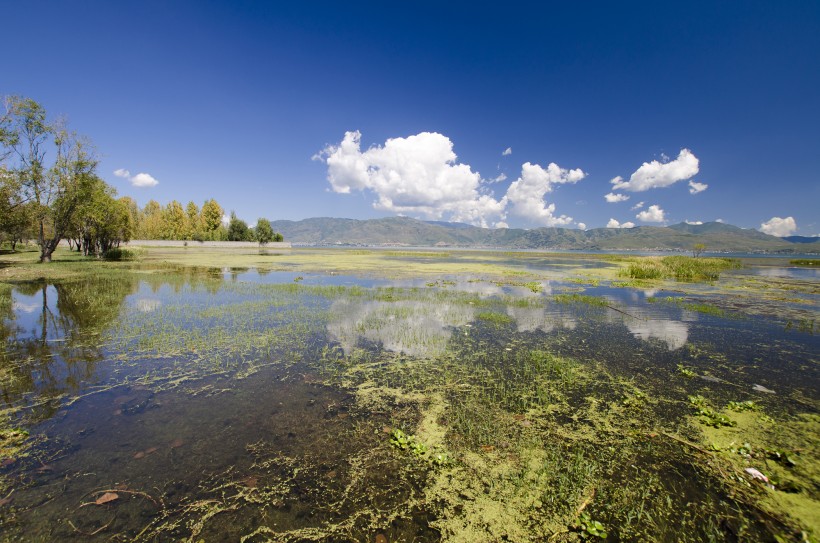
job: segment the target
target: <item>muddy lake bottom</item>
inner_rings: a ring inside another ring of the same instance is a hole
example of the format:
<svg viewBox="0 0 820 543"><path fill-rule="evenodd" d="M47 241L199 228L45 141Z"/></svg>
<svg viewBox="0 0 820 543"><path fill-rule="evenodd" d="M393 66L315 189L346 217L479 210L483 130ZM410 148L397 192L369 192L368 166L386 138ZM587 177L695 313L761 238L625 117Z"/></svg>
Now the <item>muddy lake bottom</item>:
<svg viewBox="0 0 820 543"><path fill-rule="evenodd" d="M3 284L0 293L0 386L4 422L0 469L0 541L326 541L817 541L820 536L820 435L816 276L767 270L765 276L795 282L794 290L763 299L739 289L668 283L627 286L586 276L609 265L595 260L558 278L537 274L550 263L544 258L511 274L451 273L419 278L242 269L166 269L145 266L87 280ZM746 269L724 280L730 285L762 276Z"/></svg>

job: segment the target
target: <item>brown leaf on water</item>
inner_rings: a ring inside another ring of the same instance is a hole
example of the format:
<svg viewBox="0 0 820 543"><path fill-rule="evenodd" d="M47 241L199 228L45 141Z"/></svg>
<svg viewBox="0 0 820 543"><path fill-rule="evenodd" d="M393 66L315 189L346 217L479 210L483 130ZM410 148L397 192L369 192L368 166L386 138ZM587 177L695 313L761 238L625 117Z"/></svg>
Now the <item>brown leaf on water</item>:
<svg viewBox="0 0 820 543"><path fill-rule="evenodd" d="M113 487L117 490L127 490L128 486L126 483L120 483L116 485Z"/></svg>
<svg viewBox="0 0 820 543"><path fill-rule="evenodd" d="M145 457L145 453L142 451L140 451L133 455L134 460L135 459L140 459L144 457Z"/></svg>
<svg viewBox="0 0 820 543"><path fill-rule="evenodd" d="M102 505L119 499L119 495L115 493L111 492L106 492L96 499L94 502L95 505Z"/></svg>
<svg viewBox="0 0 820 543"><path fill-rule="evenodd" d="M184 441L181 439L176 439L170 443L170 448L173 449L181 447L184 445Z"/></svg>
<svg viewBox="0 0 820 543"><path fill-rule="evenodd" d="M13 498L9 497L4 497L6 498L0 498L0 507L4 506L12 502Z"/></svg>
<svg viewBox="0 0 820 543"><path fill-rule="evenodd" d="M241 480L241 481L246 487L251 488L256 488L258 483L258 478L253 476L249 476Z"/></svg>
<svg viewBox="0 0 820 543"><path fill-rule="evenodd" d="M157 447L151 447L147 449L144 452L146 455L151 454L155 452L160 449Z"/></svg>

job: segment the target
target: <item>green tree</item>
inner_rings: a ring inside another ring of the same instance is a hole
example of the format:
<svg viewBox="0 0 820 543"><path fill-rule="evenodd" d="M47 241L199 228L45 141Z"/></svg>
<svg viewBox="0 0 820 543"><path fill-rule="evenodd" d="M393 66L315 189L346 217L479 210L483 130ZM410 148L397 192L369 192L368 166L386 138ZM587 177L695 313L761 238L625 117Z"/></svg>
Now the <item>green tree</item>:
<svg viewBox="0 0 820 543"><path fill-rule="evenodd" d="M162 239L175 240L183 240L188 238L189 227L188 224L188 216L182 206L178 201L174 200L167 205L162 214L163 221L162 234Z"/></svg>
<svg viewBox="0 0 820 543"><path fill-rule="evenodd" d="M697 258L698 257L705 251L706 247L707 246L703 243L695 243L692 248L693 257Z"/></svg>
<svg viewBox="0 0 820 543"><path fill-rule="evenodd" d="M140 229L138 234L141 239L150 240L155 240L162 239L163 221L163 216L162 208L159 203L152 199L145 206L142 211L142 216L140 222Z"/></svg>
<svg viewBox="0 0 820 543"><path fill-rule="evenodd" d="M260 245L265 245L270 242L274 240L274 233L270 223L267 219L261 218L258 219L255 231L256 240L258 241Z"/></svg>
<svg viewBox="0 0 820 543"><path fill-rule="evenodd" d="M94 174L97 164L89 143L61 125L48 123L44 108L34 100L15 97L6 99L0 139L4 148L2 157L14 161L9 171L15 179L18 202L29 203L36 229L36 235L40 249L40 262L49 262L55 249L69 227L74 214L82 200L83 186ZM44 163L48 149L54 150L54 163L49 167Z"/></svg>
<svg viewBox="0 0 820 543"><path fill-rule="evenodd" d="M218 232L222 227L222 221L224 214L224 210L214 199L210 199L203 204L200 214L205 238L213 240L218 239Z"/></svg>
<svg viewBox="0 0 820 543"><path fill-rule="evenodd" d="M14 176L0 165L0 242L6 241L10 243L12 250L16 249L17 243L29 238L32 232L31 227L33 223L32 213L33 209L31 205L19 199L19 193Z"/></svg>
<svg viewBox="0 0 820 543"><path fill-rule="evenodd" d="M189 234L189 239L201 239L202 230L201 217L199 207L193 201L189 201L186 207L186 213L188 218Z"/></svg>
<svg viewBox="0 0 820 543"><path fill-rule="evenodd" d="M253 241L253 235L246 222L237 218L236 214L232 210L230 218L227 235L228 241Z"/></svg>

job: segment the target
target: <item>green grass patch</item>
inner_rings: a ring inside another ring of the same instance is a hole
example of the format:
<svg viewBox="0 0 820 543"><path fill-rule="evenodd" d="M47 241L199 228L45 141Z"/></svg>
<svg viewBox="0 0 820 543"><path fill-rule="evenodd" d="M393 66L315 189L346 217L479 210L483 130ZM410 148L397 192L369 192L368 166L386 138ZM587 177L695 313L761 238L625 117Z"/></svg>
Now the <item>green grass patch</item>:
<svg viewBox="0 0 820 543"><path fill-rule="evenodd" d="M795 259L788 262L791 264L797 266L807 266L809 267L820 266L820 259Z"/></svg>
<svg viewBox="0 0 820 543"><path fill-rule="evenodd" d="M619 275L634 279L646 279L650 280L667 279L692 282L705 281L713 281L718 280L722 271L742 267L737 259L721 258L697 258L685 256L670 256L661 258L655 257L642 257L630 263Z"/></svg>

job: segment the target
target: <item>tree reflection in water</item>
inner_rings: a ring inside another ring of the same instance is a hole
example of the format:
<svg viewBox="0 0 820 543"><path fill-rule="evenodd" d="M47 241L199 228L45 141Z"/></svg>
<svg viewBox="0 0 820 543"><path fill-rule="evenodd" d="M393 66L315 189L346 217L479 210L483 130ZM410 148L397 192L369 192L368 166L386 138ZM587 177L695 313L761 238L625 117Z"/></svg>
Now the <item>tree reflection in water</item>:
<svg viewBox="0 0 820 543"><path fill-rule="evenodd" d="M0 394L6 407L17 406L23 400L31 406L30 423L50 418L59 407L58 399L77 390L94 379L98 363L104 358L104 351L100 344L101 334L118 316L126 296L136 290L138 282L125 276L112 279L98 278L91 280L56 283L35 282L16 285L0 295L0 338L2 345L0 352Z"/></svg>

